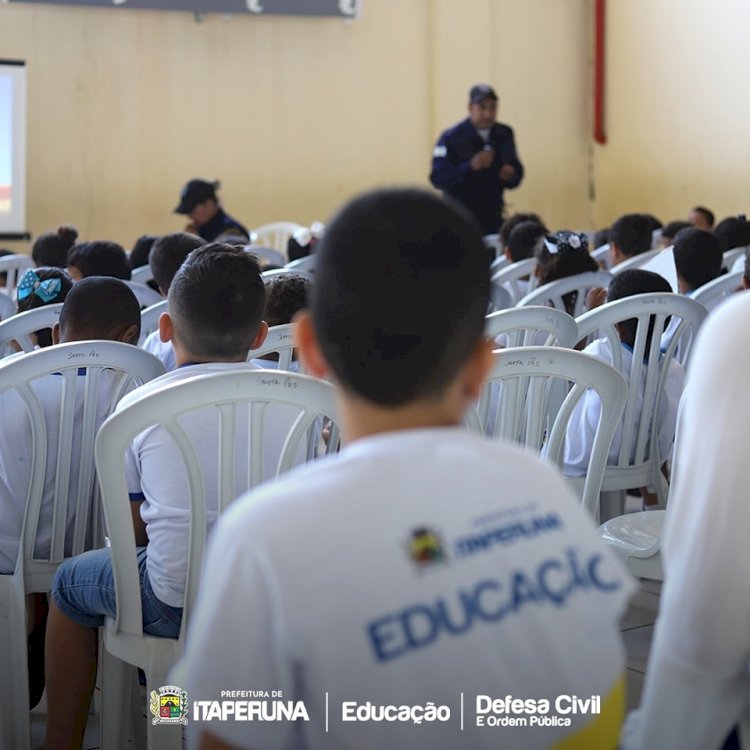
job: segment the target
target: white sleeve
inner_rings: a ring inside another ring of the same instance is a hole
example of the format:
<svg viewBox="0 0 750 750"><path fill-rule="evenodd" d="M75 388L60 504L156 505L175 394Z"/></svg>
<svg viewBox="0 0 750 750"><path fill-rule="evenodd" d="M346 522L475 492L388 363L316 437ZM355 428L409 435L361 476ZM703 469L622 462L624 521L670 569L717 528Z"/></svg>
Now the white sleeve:
<svg viewBox="0 0 750 750"><path fill-rule="evenodd" d="M667 519L664 549L665 579L637 730L625 740L627 748L697 750L718 747L745 710L750 692L747 669L750 658L750 543L750 505L747 492L746 452L748 429L748 407L747 374L750 370L750 347L738 350L736 342L744 340L750 320L750 295L745 299L730 303L705 324L692 355L686 402L678 440L673 487Z"/></svg>
<svg viewBox="0 0 750 750"><path fill-rule="evenodd" d="M231 512L223 516L211 540L197 604L189 624L186 653L172 676L186 690L192 707L195 700L222 701L222 691L281 691L284 701L294 700L294 671L282 652L281 624L271 576L263 559L257 555L248 536L242 533L242 524L231 520L237 516ZM294 743L295 725L292 721L194 721L194 714L189 717L188 730L189 748L197 747L203 730L238 748L260 748L272 750L290 747ZM243 700L237 697L224 700Z"/></svg>

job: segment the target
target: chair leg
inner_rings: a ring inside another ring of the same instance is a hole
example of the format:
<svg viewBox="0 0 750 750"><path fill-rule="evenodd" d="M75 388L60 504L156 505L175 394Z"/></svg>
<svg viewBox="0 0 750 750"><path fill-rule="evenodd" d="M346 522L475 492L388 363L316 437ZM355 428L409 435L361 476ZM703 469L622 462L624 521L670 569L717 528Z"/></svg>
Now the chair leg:
<svg viewBox="0 0 750 750"><path fill-rule="evenodd" d="M600 506L599 523L603 523L612 518L624 514L625 498L625 490L611 490L609 491L604 491L600 493Z"/></svg>
<svg viewBox="0 0 750 750"><path fill-rule="evenodd" d="M137 680L136 668L109 654L103 647L100 652L101 656L101 692L100 737L102 750L117 750L122 747L123 740L130 728L126 718L130 717L131 697L131 685L134 678Z"/></svg>
<svg viewBox="0 0 750 750"><path fill-rule="evenodd" d="M149 750L182 750L183 724L172 725L154 724L150 711L146 713L148 717L147 728L147 744ZM168 678L168 674L173 665L173 660L171 656L166 659L160 659L158 654L152 654L147 675L147 702L152 690L158 691L160 687L171 684Z"/></svg>

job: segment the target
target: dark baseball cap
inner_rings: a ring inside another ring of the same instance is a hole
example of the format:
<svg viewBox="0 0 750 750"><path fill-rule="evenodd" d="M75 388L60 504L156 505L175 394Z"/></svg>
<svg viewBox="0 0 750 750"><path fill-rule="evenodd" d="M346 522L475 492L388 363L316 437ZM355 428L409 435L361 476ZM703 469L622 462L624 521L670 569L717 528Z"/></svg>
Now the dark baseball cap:
<svg viewBox="0 0 750 750"><path fill-rule="evenodd" d="M498 97L492 87L486 84L477 84L470 89L469 95L470 103L477 103L487 98L497 101Z"/></svg>
<svg viewBox="0 0 750 750"><path fill-rule="evenodd" d="M216 191L221 184L217 181L211 182L200 179L193 179L186 183L182 189L180 195L180 203L174 210L175 213L182 214L188 214L192 212L196 206L210 199L216 200Z"/></svg>

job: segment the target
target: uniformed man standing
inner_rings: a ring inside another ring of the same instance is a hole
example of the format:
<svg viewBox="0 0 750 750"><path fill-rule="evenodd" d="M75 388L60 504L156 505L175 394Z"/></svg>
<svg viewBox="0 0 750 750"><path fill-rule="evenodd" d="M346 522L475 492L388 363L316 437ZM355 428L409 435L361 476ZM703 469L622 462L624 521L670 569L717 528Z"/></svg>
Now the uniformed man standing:
<svg viewBox="0 0 750 750"><path fill-rule="evenodd" d="M219 181L210 182L200 179L194 179L186 183L180 194L180 204L174 209L174 213L187 215L191 222L185 227L185 231L198 235L208 242L231 240L240 240L249 243L249 232L243 225L231 216L224 212L216 193L219 186Z"/></svg>
<svg viewBox="0 0 750 750"><path fill-rule="evenodd" d="M469 93L469 117L442 133L434 149L430 179L433 185L463 204L473 212L483 227L486 234L496 233L502 222L504 190L518 187L524 175L523 166L517 156L512 128L495 121L498 105L498 98L493 88L485 84L479 84L472 87Z"/></svg>

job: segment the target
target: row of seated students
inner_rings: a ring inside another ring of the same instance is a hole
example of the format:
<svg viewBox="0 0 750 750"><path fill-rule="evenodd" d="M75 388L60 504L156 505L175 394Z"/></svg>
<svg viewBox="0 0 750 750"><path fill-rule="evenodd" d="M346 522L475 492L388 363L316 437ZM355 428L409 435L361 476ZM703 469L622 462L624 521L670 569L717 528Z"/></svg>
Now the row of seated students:
<svg viewBox="0 0 750 750"><path fill-rule="evenodd" d="M600 544L589 523L554 471L510 446L485 443L456 428L465 407L475 399L489 365L491 345L481 339L489 287L480 236L460 209L417 191L389 191L365 196L348 205L334 221L322 246L310 313L300 321L300 346L314 375L332 370L340 391L349 447L337 460L304 469L236 504L213 543L196 624L182 670L191 695L213 698L222 690L247 687L247 681L292 686L303 669L303 696L314 705L315 685L331 685L340 697L361 694L365 685L373 697L398 704L423 701L425 685L451 681L468 691L550 696L565 692L602 694L602 716L577 718L566 730L507 732L508 746L545 747L563 739L578 747L614 747L622 709L622 650L615 626L632 586L616 560ZM264 337L265 290L257 264L237 247L207 246L182 233L174 238L171 275L159 276L158 240L151 251L155 279L169 300L169 310L160 323L159 337L171 343L177 372L143 387L151 388L211 369L210 362L243 362ZM48 747L80 746L93 681L97 627L115 608L107 550L88 553L62 565L55 582L48 628ZM153 431L137 437L128 461L137 539L148 544L139 552L146 632L174 638L179 630L183 590L184 546L173 529L185 491L163 476L169 449ZM452 541L505 512L521 519L545 511L562 520L557 533L448 567ZM88 295L117 293L125 301L125 286L109 278L77 282L67 294L56 339L69 340L71 309L98 321L102 302ZM215 726L203 739L204 747L283 745L292 727ZM587 248L583 237L565 232L546 238L544 249L556 268L569 268ZM434 747L456 747L461 738L436 724L391 735L396 746L405 746L405 738ZM663 279L637 271L610 290L610 300L645 291L665 291ZM438 545L427 559L404 553L404 540L433 534ZM137 341L137 302L108 307L129 310L118 340ZM334 747L358 747L357 729L336 721ZM489 611L480 600L480 584L508 594L500 609ZM496 746L497 735L474 729L472 747ZM568 580L553 597L544 569ZM114 328L87 329L84 337L111 338ZM429 620L429 639L414 635ZM314 658L307 650L311 641L324 655ZM376 571L369 562L390 550ZM439 315L425 300L441 299ZM362 512L353 515L344 510L356 502ZM433 694L449 702L447 688ZM312 557L306 552L310 535L314 538ZM449 613L461 601L464 614ZM508 578L491 571L514 571ZM440 602L433 613L426 601Z"/></svg>

